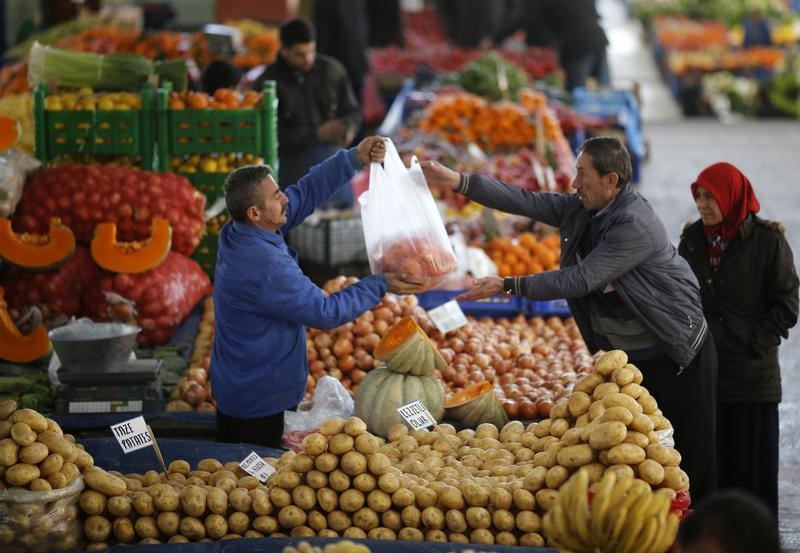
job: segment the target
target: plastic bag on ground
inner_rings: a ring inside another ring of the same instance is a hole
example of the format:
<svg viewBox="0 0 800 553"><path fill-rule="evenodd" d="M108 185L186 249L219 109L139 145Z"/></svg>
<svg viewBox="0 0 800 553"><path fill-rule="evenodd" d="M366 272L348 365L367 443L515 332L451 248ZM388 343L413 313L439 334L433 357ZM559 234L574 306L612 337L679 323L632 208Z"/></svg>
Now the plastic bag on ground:
<svg viewBox="0 0 800 553"><path fill-rule="evenodd" d="M416 158L412 158L410 170L403 164L393 143L387 139L384 165L371 163L369 190L360 196L365 241L371 269L374 274L393 272L427 278L426 289L436 287L456 266L456 258L444 225Z"/></svg>
<svg viewBox="0 0 800 553"><path fill-rule="evenodd" d="M299 406L297 411L285 411L284 416L284 440L292 434L301 433L309 433L317 430L325 420L335 417L340 417L345 419L354 413L354 400L338 379L328 376L324 376L317 381L315 392L312 400Z"/></svg>

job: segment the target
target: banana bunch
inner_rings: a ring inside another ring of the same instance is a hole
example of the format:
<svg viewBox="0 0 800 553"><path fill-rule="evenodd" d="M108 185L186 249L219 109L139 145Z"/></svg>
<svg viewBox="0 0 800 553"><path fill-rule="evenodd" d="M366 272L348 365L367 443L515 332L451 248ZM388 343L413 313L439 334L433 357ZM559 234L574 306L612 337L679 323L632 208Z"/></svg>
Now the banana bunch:
<svg viewBox="0 0 800 553"><path fill-rule="evenodd" d="M595 492L591 507L588 502L589 472L585 469L580 469L561 487L555 504L546 514L543 520L543 529L549 545L574 553L663 553L672 545L677 533L679 518L670 512L671 496L666 492L653 492L647 482L627 476L618 479L614 472L607 471L601 481L594 487Z"/></svg>

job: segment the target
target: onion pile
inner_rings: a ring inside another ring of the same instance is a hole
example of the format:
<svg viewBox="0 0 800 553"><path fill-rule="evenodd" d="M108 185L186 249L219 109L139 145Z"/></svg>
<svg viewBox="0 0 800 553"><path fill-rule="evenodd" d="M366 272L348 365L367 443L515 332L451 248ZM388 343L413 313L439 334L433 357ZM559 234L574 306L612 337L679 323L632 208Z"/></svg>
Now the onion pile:
<svg viewBox="0 0 800 553"><path fill-rule="evenodd" d="M211 297L207 297L204 302L204 310L199 327L189 368L184 376L179 379L169 396L170 400L165 407L166 412L188 411L205 412L216 412L215 403L211 395L209 368L215 325L213 301Z"/></svg>

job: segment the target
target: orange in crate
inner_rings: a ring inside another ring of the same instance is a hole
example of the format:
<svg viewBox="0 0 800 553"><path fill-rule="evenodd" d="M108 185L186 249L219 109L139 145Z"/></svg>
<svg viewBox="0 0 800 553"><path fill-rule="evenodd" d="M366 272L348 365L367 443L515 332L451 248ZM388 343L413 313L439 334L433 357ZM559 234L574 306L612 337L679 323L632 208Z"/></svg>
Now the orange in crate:
<svg viewBox="0 0 800 553"><path fill-rule="evenodd" d="M560 240L558 235L554 234L540 240L533 234L529 232L524 232L516 239L496 237L490 240L483 248L497 266L499 276L521 276L534 274L559 268L560 248Z"/></svg>

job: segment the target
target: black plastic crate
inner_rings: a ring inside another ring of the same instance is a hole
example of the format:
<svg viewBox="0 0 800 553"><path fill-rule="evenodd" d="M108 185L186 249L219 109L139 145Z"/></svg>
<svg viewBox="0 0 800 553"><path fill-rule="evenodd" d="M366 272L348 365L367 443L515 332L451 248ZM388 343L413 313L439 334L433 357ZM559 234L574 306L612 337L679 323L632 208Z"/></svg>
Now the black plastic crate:
<svg viewBox="0 0 800 553"><path fill-rule="evenodd" d="M364 263L368 261L360 214L344 214L340 212L334 213L325 213L306 219L303 223L291 230L288 236L288 243L298 254L301 260L311 262L328 267L356 263Z"/></svg>

